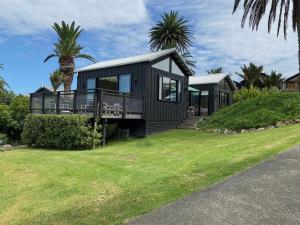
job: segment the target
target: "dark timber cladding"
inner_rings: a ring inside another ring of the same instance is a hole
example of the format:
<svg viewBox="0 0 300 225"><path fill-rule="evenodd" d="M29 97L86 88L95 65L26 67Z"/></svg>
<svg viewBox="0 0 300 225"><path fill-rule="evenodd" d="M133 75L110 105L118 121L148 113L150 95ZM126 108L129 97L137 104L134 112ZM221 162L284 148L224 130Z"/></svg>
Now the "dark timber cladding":
<svg viewBox="0 0 300 225"><path fill-rule="evenodd" d="M175 50L171 49L158 52L160 55L152 60L148 60L146 55L142 56L142 60L132 60L134 63L130 62L131 58L127 58L123 59L128 63L116 63L100 64L97 69L97 63L94 68L92 67L78 72L77 88L78 90L87 89L88 85L88 79L96 79L96 88L101 88L101 78L130 74L131 76L130 93L145 96L145 104L144 108L145 116L140 120L130 121L132 120L117 120L120 127L129 129L131 134L138 136L143 136L147 134L153 133L176 127L180 123L187 118L188 96L188 76L192 75L192 73L183 60ZM164 99L161 99L161 89L166 88L164 82L162 85L160 79L170 80L170 91L167 90L168 96L164 96ZM174 89L176 90L176 94L170 92ZM151 56L157 53L150 53ZM116 62L122 62L122 59Z"/></svg>
<svg viewBox="0 0 300 225"><path fill-rule="evenodd" d="M190 79L189 84L192 89L190 92L189 101L190 105L195 107L195 112L196 116L207 116L211 115L216 112L221 108L225 107L233 103L233 94L236 89L236 87L234 83L228 75L222 74L215 74L217 75L197 76Z"/></svg>

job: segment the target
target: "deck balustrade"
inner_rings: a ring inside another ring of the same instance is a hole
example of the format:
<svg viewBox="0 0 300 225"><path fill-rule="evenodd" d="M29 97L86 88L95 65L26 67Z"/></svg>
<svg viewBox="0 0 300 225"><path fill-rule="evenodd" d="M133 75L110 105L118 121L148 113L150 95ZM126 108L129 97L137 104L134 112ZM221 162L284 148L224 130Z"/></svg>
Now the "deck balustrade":
<svg viewBox="0 0 300 225"><path fill-rule="evenodd" d="M94 117L113 119L142 119L144 116L145 97L140 95L122 93L101 89L91 89L87 90L64 91L49 93L34 93L30 94L30 109L31 113L40 114L81 114Z"/></svg>

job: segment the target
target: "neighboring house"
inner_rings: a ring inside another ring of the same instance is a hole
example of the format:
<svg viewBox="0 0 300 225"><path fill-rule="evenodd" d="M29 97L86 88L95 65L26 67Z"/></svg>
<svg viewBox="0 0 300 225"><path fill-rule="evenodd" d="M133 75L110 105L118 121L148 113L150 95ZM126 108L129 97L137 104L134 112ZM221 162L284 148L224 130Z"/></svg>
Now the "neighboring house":
<svg viewBox="0 0 300 225"><path fill-rule="evenodd" d="M51 93L54 91L49 88L42 86L33 93Z"/></svg>
<svg viewBox="0 0 300 225"><path fill-rule="evenodd" d="M189 85L192 90L190 88L190 99L189 97L190 106L194 106L194 114L197 116L207 116L211 115L215 112L222 108L232 104L233 102L233 92L238 89L235 84L229 75L223 74L215 74L211 75L199 76L189 77Z"/></svg>
<svg viewBox="0 0 300 225"><path fill-rule="evenodd" d="M296 74L288 78L287 78L283 81L282 88L284 90L294 91L298 91L299 90L298 86L299 78L300 80L299 74L300 73Z"/></svg>
<svg viewBox="0 0 300 225"><path fill-rule="evenodd" d="M130 134L134 136L143 136L175 127L187 118L188 96L188 77L193 75L193 73L180 55L175 49L169 49L133 57L119 59L96 63L78 70L77 86L77 90L70 92L61 92L41 95L31 94L32 101L31 110L34 113L50 113L65 114L72 113L87 114L92 116L101 118L102 122L107 123L117 122L120 128L129 129Z"/></svg>

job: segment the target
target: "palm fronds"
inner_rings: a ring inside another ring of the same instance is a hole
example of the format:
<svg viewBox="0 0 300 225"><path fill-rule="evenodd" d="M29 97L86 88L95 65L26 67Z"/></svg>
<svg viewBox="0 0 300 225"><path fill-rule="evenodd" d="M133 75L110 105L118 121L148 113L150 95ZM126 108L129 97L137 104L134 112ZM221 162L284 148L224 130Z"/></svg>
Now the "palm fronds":
<svg viewBox="0 0 300 225"><path fill-rule="evenodd" d="M214 68L207 71L208 74L214 74L223 73L224 72L222 67L216 67L218 68Z"/></svg>

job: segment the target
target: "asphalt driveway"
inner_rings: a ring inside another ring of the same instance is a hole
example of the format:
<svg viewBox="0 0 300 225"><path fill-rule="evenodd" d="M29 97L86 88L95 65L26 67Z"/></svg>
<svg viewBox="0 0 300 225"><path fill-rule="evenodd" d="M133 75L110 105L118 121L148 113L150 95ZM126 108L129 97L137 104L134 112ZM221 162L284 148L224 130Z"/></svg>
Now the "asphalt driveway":
<svg viewBox="0 0 300 225"><path fill-rule="evenodd" d="M300 225L300 146L278 155L248 170L233 176L220 183L205 190L193 194L183 199L177 201L148 214L142 216L135 219L127 224L134 225Z"/></svg>

